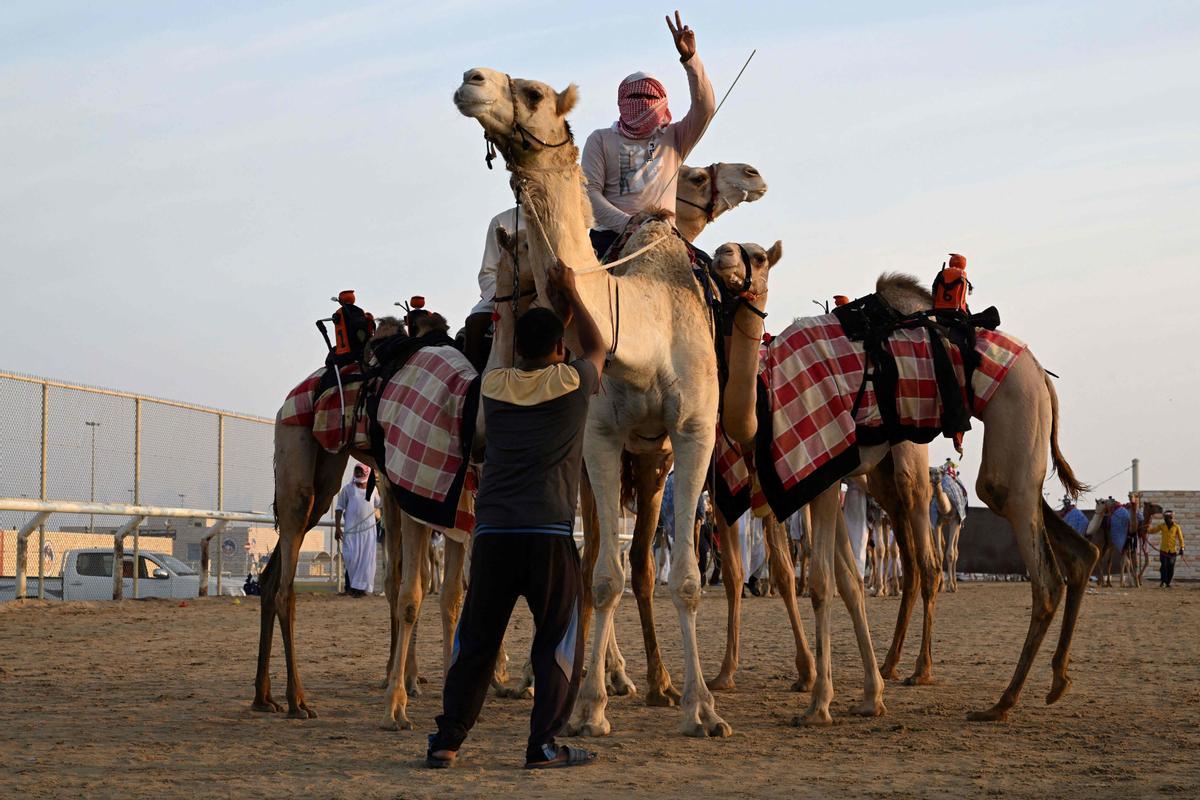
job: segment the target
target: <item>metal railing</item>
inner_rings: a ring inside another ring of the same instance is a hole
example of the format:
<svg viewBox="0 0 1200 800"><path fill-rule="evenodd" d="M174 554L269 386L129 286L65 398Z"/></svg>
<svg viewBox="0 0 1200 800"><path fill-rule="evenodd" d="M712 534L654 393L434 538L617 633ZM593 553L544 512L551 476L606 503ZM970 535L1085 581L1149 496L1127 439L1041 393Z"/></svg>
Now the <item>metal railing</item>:
<svg viewBox="0 0 1200 800"><path fill-rule="evenodd" d="M211 540L231 522L249 522L275 525L272 515L260 513L122 504L15 498L0 498L0 511L14 511L33 514L17 532L15 598L25 598L27 583L26 564L29 535L55 513L130 517L113 535L113 600L122 600L124 592L123 578L124 540L133 534L133 557L136 565L139 554L139 527L146 517L204 519L212 521L201 537L201 562L199 590L201 596L208 595L209 573L209 547ZM222 568L222 548L216 548L217 594L221 594ZM139 597L138 569L134 569L132 576L133 598ZM45 575L39 574L39 598L44 596ZM322 521L315 527L332 527L334 522ZM334 565L340 573L340 547Z"/></svg>

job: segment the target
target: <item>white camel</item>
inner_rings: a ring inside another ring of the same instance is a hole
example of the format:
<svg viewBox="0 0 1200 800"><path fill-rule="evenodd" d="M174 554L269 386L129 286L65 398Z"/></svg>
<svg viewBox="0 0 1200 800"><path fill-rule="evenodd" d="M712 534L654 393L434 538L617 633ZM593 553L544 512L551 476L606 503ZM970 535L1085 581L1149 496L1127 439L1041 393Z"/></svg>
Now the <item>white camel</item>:
<svg viewBox="0 0 1200 800"><path fill-rule="evenodd" d="M540 297L546 297L546 272L558 259L576 270L578 292L600 328L611 354L600 395L591 402L583 452L596 499L601 533L591 590L597 616L587 674L567 729L573 733L605 736L612 728L606 716L605 657L615 609L625 584L618 537L620 461L623 447L633 452L659 452L668 437L676 459L676 531L692 531L696 505L714 442L717 403L716 362L707 311L683 243L666 222L648 221L626 245L625 254L638 254L618 279L599 266L588 237L592 214L566 116L577 100L574 86L558 93L545 83L514 78L487 68L467 70L454 98L459 111L479 122L489 143L503 156L526 210L532 231L531 258ZM695 617L700 597L700 582L694 543L688 535L677 538L669 584L680 621L684 654L683 733L695 736L727 736L731 727L716 712L712 697L703 680L696 639ZM568 328L568 345L576 345L573 328Z"/></svg>

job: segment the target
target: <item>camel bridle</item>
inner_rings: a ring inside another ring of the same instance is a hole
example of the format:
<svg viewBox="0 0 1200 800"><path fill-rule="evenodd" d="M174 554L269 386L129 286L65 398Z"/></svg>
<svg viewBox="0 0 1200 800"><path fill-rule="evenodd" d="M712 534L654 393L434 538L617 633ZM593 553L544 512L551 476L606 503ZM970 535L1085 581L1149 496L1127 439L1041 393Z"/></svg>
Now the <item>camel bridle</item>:
<svg viewBox="0 0 1200 800"><path fill-rule="evenodd" d="M709 178L710 187L708 204L702 206L683 198L676 197L677 201L685 204L704 212L706 221L710 223L715 220L716 210L717 203L719 199L719 192L717 182L717 164L714 163L705 168Z"/></svg>

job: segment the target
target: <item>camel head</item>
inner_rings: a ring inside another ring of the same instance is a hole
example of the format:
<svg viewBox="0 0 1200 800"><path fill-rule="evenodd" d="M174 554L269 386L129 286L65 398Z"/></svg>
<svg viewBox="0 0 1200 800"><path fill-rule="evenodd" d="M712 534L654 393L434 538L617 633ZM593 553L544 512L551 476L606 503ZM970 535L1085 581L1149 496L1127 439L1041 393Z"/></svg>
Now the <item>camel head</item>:
<svg viewBox="0 0 1200 800"><path fill-rule="evenodd" d="M717 248L713 257L713 271L729 292L752 302L756 300L765 302L768 288L768 272L778 262L782 255L782 242L777 240L768 250L754 243L726 243Z"/></svg>
<svg viewBox="0 0 1200 800"><path fill-rule="evenodd" d="M712 219L744 202L753 202L761 198L767 191L767 185L756 168L745 163L722 163L718 162L705 167L692 167L684 164L680 169L677 190L677 199L690 207L697 207Z"/></svg>
<svg viewBox="0 0 1200 800"><path fill-rule="evenodd" d="M573 84L560 92L541 82L511 77L504 73L485 68L473 68L464 73L463 82L453 95L456 108L465 116L476 119L484 129L485 136L500 152L511 168L531 164L544 153L566 150L572 164L576 157L574 146L567 147L573 140L566 117L577 102L578 89Z"/></svg>

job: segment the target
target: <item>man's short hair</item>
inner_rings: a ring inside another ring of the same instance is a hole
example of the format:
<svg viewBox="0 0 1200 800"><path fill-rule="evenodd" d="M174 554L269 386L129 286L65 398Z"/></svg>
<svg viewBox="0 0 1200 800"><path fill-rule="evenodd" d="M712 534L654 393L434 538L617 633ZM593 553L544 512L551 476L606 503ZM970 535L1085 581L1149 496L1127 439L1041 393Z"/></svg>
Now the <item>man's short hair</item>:
<svg viewBox="0 0 1200 800"><path fill-rule="evenodd" d="M540 358L551 355L564 334L564 327L562 322L553 310L539 307L528 310L517 320L515 328L515 346L519 354L527 358Z"/></svg>

